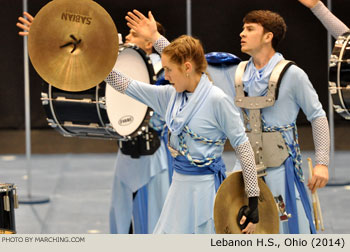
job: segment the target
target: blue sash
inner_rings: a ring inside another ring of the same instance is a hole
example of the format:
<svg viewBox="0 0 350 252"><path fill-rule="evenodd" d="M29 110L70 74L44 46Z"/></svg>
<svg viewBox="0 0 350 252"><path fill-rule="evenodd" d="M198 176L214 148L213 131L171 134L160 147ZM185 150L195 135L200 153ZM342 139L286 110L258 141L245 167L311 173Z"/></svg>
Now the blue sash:
<svg viewBox="0 0 350 252"><path fill-rule="evenodd" d="M169 183L169 185L170 185L172 181L173 171L173 158L170 153L169 149L167 147L166 148L168 164ZM168 145L168 141L168 129L169 128L165 127L162 133L161 137L166 147Z"/></svg>
<svg viewBox="0 0 350 252"><path fill-rule="evenodd" d="M221 157L215 159L210 165L202 167L198 167L191 164L190 163L185 157L185 156L180 155L173 159L173 166L176 172L187 175L203 175L214 174L215 176L215 190L217 191L219 187L223 181L226 177L226 173L225 175L226 170L225 165Z"/></svg>
<svg viewBox="0 0 350 252"><path fill-rule="evenodd" d="M148 193L147 184L141 188L137 191L136 195L133 201L133 206L134 230L134 234L148 234Z"/></svg>
<svg viewBox="0 0 350 252"><path fill-rule="evenodd" d="M289 232L292 234L299 234L298 216L296 202L295 189L294 184L295 184L299 193L305 213L309 222L311 233L315 234L316 232L311 212L311 208L307 193L304 184L300 180L296 170L293 162L293 158L296 154L295 150L293 145L289 145L293 155L288 157L284 164L285 165L286 187L286 203L287 213L291 213L292 217L288 221Z"/></svg>

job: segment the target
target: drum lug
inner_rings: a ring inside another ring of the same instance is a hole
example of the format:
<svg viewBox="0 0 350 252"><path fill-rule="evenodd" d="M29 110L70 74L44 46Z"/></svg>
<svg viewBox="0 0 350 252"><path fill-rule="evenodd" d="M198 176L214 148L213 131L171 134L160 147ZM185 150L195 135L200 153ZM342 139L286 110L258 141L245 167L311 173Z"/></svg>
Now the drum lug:
<svg viewBox="0 0 350 252"><path fill-rule="evenodd" d="M98 101L99 103L99 107L105 109L106 109L106 101L105 97L100 97Z"/></svg>
<svg viewBox="0 0 350 252"><path fill-rule="evenodd" d="M48 95L47 93L41 92L41 95L42 105L48 105L49 104L49 100Z"/></svg>
<svg viewBox="0 0 350 252"><path fill-rule="evenodd" d="M337 85L333 82L329 82L329 90L330 94L336 94L337 93L337 89L335 85Z"/></svg>
<svg viewBox="0 0 350 252"><path fill-rule="evenodd" d="M105 124L107 130L111 131L112 132L116 132L114 128L113 128L111 124Z"/></svg>
<svg viewBox="0 0 350 252"><path fill-rule="evenodd" d="M82 103L94 103L96 102L92 101L92 99L87 98L79 99L81 100L71 99L67 99L66 97L58 96L57 96L55 100L59 102L61 101L63 102L67 102Z"/></svg>
<svg viewBox="0 0 350 252"><path fill-rule="evenodd" d="M338 105L333 105L334 108L337 113L341 113L345 112L345 109L342 108Z"/></svg>
<svg viewBox="0 0 350 252"><path fill-rule="evenodd" d="M47 118L48 125L52 127L52 128L56 128L57 126L57 125L54 120Z"/></svg>
<svg viewBox="0 0 350 252"><path fill-rule="evenodd" d="M10 212L10 205L9 196L7 195L6 194L3 198L4 210L8 212Z"/></svg>
<svg viewBox="0 0 350 252"><path fill-rule="evenodd" d="M90 128L97 129L102 127L98 126L100 125L96 123L91 123L87 125L74 124L73 122L69 121L65 121L63 125L63 126L68 127L75 127Z"/></svg>
<svg viewBox="0 0 350 252"><path fill-rule="evenodd" d="M346 120L350 120L350 115L347 114L349 113L348 110L344 109L340 106L338 105L334 105L333 103L333 107L335 111L343 116Z"/></svg>
<svg viewBox="0 0 350 252"><path fill-rule="evenodd" d="M17 192L15 190L14 197L14 208L17 209L19 208L19 204Z"/></svg>

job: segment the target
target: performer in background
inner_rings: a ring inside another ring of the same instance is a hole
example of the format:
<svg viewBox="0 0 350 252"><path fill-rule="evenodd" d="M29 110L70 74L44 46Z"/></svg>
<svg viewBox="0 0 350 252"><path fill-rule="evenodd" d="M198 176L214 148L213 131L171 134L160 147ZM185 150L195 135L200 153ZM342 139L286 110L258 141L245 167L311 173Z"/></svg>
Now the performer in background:
<svg viewBox="0 0 350 252"><path fill-rule="evenodd" d="M123 142L122 147L117 153L116 166L112 192L110 214L110 233L152 233L160 215L171 180L172 173L171 160L172 158L167 148L167 131L164 120L155 113L150 120L150 127L156 131L160 138L160 145L153 155L143 155L138 153L137 145L142 144L141 138L132 140L134 141L132 146L127 142ZM126 44L134 44L143 50L150 58L154 67L155 73L159 72L161 65L160 55L153 50L153 43L138 36L131 28L129 33L126 37ZM25 31L20 31L18 35L27 36L29 32L31 23L35 19L28 13L24 11L23 15L28 18L18 17L19 22L16 25ZM161 24L157 22L157 29L163 35L165 31Z"/></svg>
<svg viewBox="0 0 350 252"><path fill-rule="evenodd" d="M329 9L324 5L322 1L318 0L297 0L305 6L309 8L313 13L321 22L324 26L332 35L336 40L340 35L341 35L349 31L349 29L345 24L329 11Z"/></svg>
<svg viewBox="0 0 350 252"><path fill-rule="evenodd" d="M213 86L204 72L207 66L202 46L200 42L192 37L184 35L174 40L171 44L157 32L156 24L150 12L151 21L149 24L150 32L144 37L152 41L156 50L162 53L162 62L165 72L165 77L173 86L155 86L133 80L117 71L112 71L105 81L117 90L130 96L151 107L164 118L171 133L169 147L174 157L174 173L172 182L159 220L154 231L155 234L164 233L215 233L213 213L215 194L225 175L225 166L221 157L226 136L230 139L230 143L234 147L242 165L246 191L249 198L249 207L241 221L249 223L242 233L253 233L258 219L258 201L259 189L257 185L257 175L252 150L245 132L238 110L230 99L218 88ZM137 21L133 21L135 25L127 25L137 33Z"/></svg>
<svg viewBox="0 0 350 252"><path fill-rule="evenodd" d="M314 175L307 185L313 192L318 188L325 186L328 180L329 146L329 135L328 122L324 111L316 93L308 77L304 71L295 65L291 65L286 71L273 98L272 106L263 106L260 111L260 118L263 132L280 132L284 140L288 154L286 159L277 167L268 167L265 180L274 196L282 196L285 201L287 211L292 217L285 222L280 222L280 233L315 233L309 200L305 189L303 171L301 165L301 158L296 125L296 119L301 108L311 123L315 148L315 159L316 165L313 171ZM245 92L250 97L267 96L271 88L268 84L272 71L285 58L275 50L284 37L287 29L284 19L278 14L270 11L258 10L249 12L243 19L243 30L240 34L241 40L241 51L251 56L242 72L236 71L235 82L242 82L244 87L235 87L236 94ZM243 113L253 113L252 110L242 109ZM266 144L274 144L270 142L262 145L266 149ZM266 164L270 161L265 156ZM247 125L251 129L254 125ZM236 106L240 102L236 100Z"/></svg>
<svg viewBox="0 0 350 252"><path fill-rule="evenodd" d="M315 146L316 162L313 179L307 184L313 192L317 188L324 187L328 180L329 144L329 137L328 122L324 111L316 93L305 72L295 65L291 65L285 73L279 87L278 97L271 97L271 105L260 109L257 103L258 119L263 126L250 125L247 121L246 126L250 131L254 126L256 131L271 132L277 132L286 146L281 146L283 153L276 152L275 157L284 154L286 158L280 161L279 165L267 167L265 180L274 196L282 196L285 201L287 210L292 216L287 222L280 222L280 233L314 233L315 229L313 224L310 205L304 185L304 178L301 166L301 158L297 136L296 121L298 113L301 108L312 125ZM237 76L237 70L234 76L229 76L229 82L215 83L231 96L231 101L236 100L237 107L241 101L235 99L238 91L241 95L245 93L250 97L266 96L269 90L268 84L272 71L279 62L284 59L282 55L276 52L276 47L286 34L286 25L282 17L276 13L268 11L254 11L247 14L243 20L244 24L241 34L241 51L251 56L250 60L242 72L242 76ZM128 13L128 25L142 36L150 37L154 21L152 17L147 18L135 10L134 13ZM248 120L249 114L257 113L246 109L241 110ZM235 87L235 77L244 83L239 87ZM163 48L170 43L163 39ZM256 155L258 150L254 149Z"/></svg>
<svg viewBox="0 0 350 252"><path fill-rule="evenodd" d="M158 114L154 113L149 124L150 128L156 131L161 140L160 146L153 155L142 155L135 152L135 142L131 145L130 141L123 143L117 155L115 176L113 185L112 196L112 202L110 212L110 229L111 233L128 233L132 219L133 233L152 233L159 218L168 190L172 175L171 162L172 158L167 148L167 130L165 126L165 122ZM155 73L159 72L161 65L160 55L154 51L152 42L139 37L131 28L129 33L125 38L125 44L133 44L144 50L146 54L150 57ZM157 22L157 28L160 33L164 34L164 29L162 25ZM140 138L137 139L136 145L144 144Z"/></svg>

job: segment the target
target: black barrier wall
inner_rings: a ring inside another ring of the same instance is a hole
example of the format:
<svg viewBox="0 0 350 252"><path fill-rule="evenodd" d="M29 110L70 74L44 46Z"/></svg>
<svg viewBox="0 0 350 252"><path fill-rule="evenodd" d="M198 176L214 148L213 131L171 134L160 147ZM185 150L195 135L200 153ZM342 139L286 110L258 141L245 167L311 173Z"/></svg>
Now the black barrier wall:
<svg viewBox="0 0 350 252"><path fill-rule="evenodd" d="M240 52L240 34L242 26L242 19L247 12L254 9L268 9L278 12L285 18L288 28L286 39L279 48L284 57L294 61L307 72L318 93L324 108L328 112L328 94L327 73L328 69L326 31L313 14L296 0L248 0L244 1L238 0L192 0L192 35L200 38L207 52L214 51L224 51L233 53L244 59L249 58ZM17 18L22 12L22 0L0 0L1 35L0 44L1 55L0 62L1 83L0 88L0 129L24 129L24 94L23 59L23 39L17 35L19 29L15 25ZM151 0L147 1L125 0L95 0L106 9L113 18L119 32L125 37L129 31L124 18L127 11L137 8L144 13L151 10L158 21L162 23L166 29L167 38L171 40L182 34L186 33L186 0ZM33 129L48 128L44 111L41 105L40 97L42 80L36 73L34 69L30 66L31 118L31 125ZM350 27L350 0L332 0L333 12ZM28 8L30 13L34 15L49 1L45 0L28 0ZM335 123L340 124L349 123L335 113ZM308 123L302 115L298 120L298 125Z"/></svg>

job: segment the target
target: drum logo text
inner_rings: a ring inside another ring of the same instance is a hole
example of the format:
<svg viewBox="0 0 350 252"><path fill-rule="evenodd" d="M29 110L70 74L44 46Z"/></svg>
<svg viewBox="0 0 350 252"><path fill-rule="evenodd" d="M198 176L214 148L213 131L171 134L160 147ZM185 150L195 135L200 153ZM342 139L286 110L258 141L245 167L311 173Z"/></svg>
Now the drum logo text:
<svg viewBox="0 0 350 252"><path fill-rule="evenodd" d="M119 118L118 124L121 126L126 126L132 123L134 119L133 116L129 115L125 115L127 116L123 116L120 120Z"/></svg>
<svg viewBox="0 0 350 252"><path fill-rule="evenodd" d="M88 16L85 16L73 13L65 12L63 14L62 12L61 19L64 20L74 22L82 23L83 24L90 25L91 23L92 18Z"/></svg>

